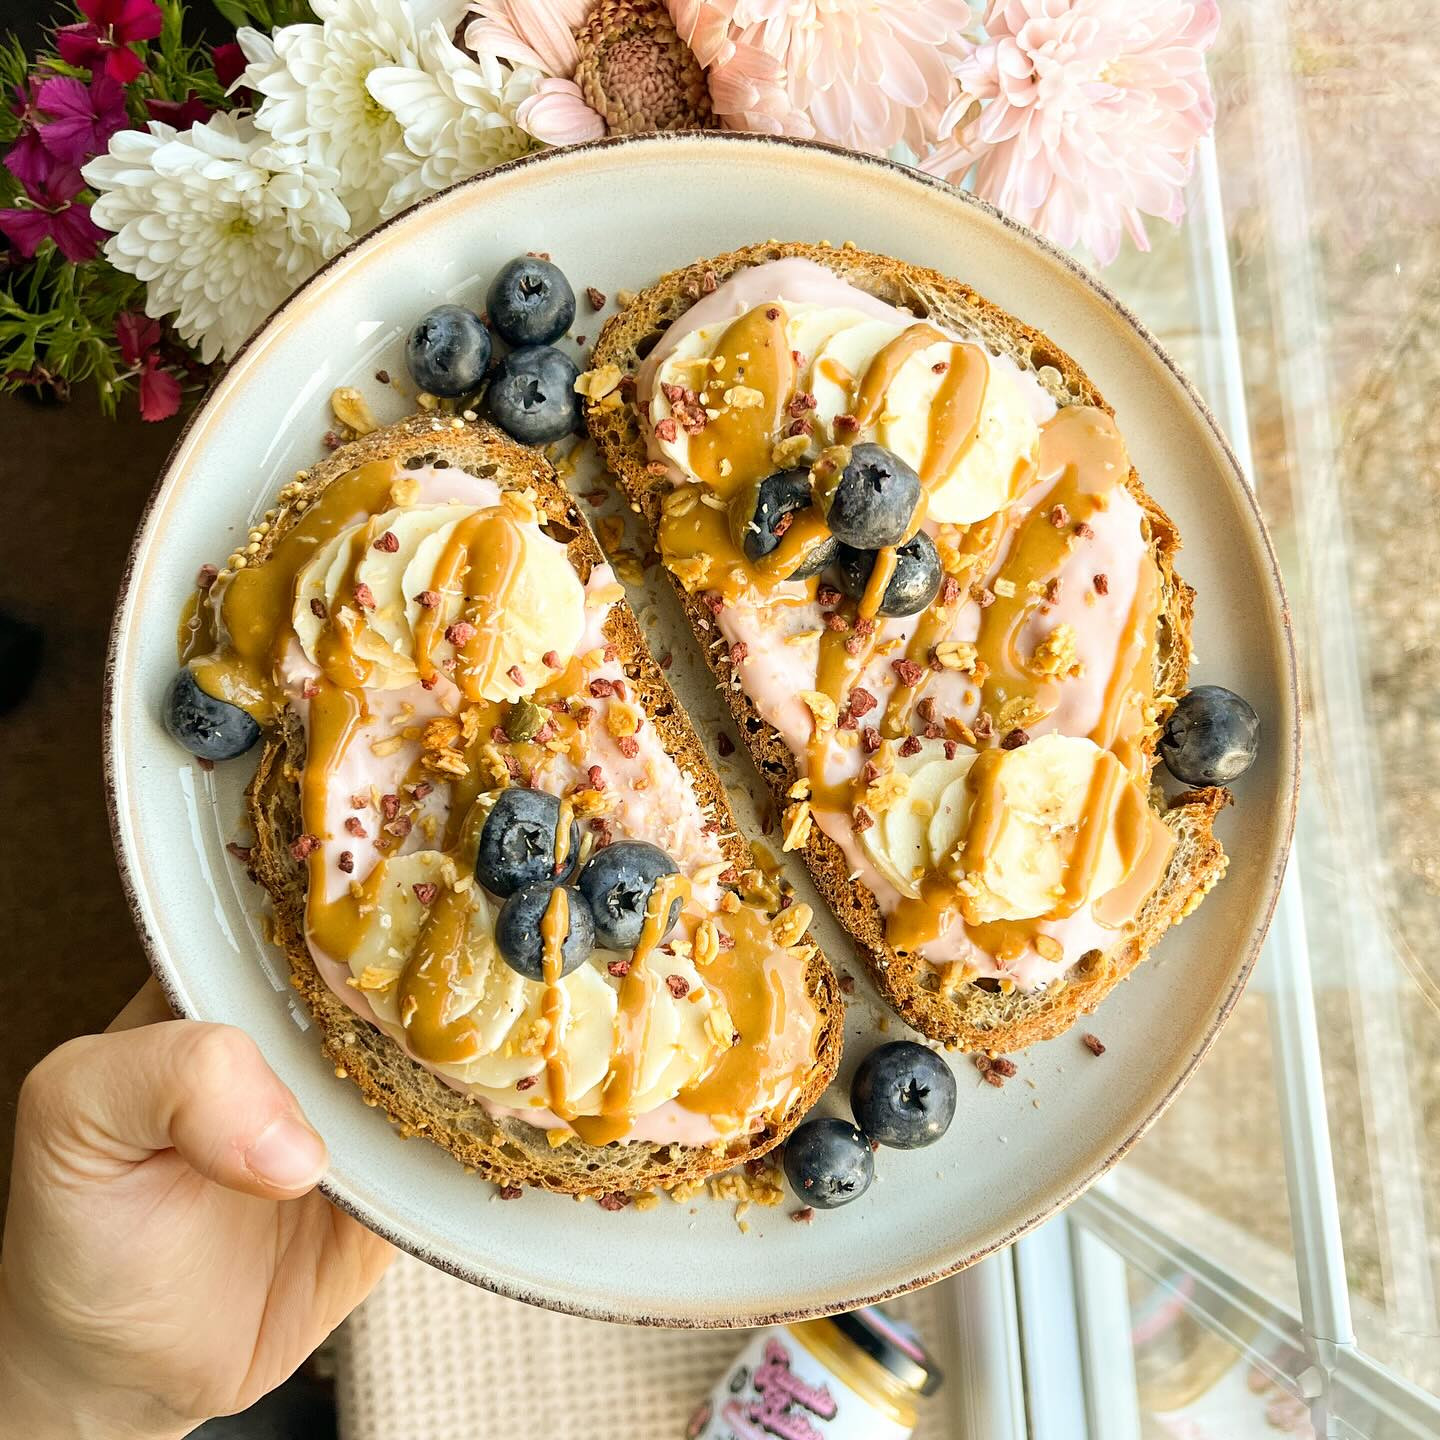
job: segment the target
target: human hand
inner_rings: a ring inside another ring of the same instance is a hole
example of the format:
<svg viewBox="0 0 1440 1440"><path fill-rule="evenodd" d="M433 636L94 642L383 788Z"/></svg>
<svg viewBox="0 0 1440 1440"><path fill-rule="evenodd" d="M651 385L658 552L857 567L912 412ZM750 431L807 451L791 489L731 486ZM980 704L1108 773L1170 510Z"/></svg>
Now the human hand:
<svg viewBox="0 0 1440 1440"><path fill-rule="evenodd" d="M80 1037L55 1050L28 1076L20 1096L10 1197L0 1265L0 1435L152 1440L185 1435L203 1420L244 1408L284 1380L370 1290L391 1258L391 1248L313 1190L326 1164L326 1149L249 1036L229 1027L173 1020L153 979L103 1035Z"/></svg>

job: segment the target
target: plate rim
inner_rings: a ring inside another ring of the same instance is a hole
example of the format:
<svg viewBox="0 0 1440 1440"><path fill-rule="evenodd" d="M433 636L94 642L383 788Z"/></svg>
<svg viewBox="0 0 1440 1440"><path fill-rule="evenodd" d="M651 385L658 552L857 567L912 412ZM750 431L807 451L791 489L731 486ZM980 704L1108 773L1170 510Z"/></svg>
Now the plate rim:
<svg viewBox="0 0 1440 1440"><path fill-rule="evenodd" d="M191 432L238 364L337 263L348 259L392 227L456 192L483 187L526 168L590 152L690 143L743 147L780 146L803 152L820 152L840 161L876 170L979 211L1068 272L1133 332L1173 379L1209 431L1234 482L1245 499L1279 611L1285 689L1292 719L1286 742L1292 781L1282 794L1282 835L1263 908L1246 941L1244 957L1227 991L1174 1082L1116 1147L1044 1208L989 1243L911 1279L850 1300L738 1315L652 1315L559 1298L488 1275L478 1267L440 1254L375 1211L327 1173L316 1187L338 1208L398 1248L451 1275L507 1298L565 1314L607 1322L685 1329L730 1329L785 1324L880 1303L948 1278L1012 1244L1058 1214L1119 1163L1171 1105L1213 1045L1247 985L1273 918L1292 847L1297 816L1302 754L1302 719L1291 607L1274 545L1253 489L1232 446L1207 402L1150 329L1088 268L1051 241L974 194L900 162L819 141L735 131L694 129L615 136L530 152L435 192L381 223L327 259L256 327L208 387L177 433L138 518L119 580L104 661L101 738L104 792L112 846L124 897L153 975L178 1018L200 1019L182 1003L182 986L145 919L137 883L122 836L118 799L117 665L122 639L121 617L131 589L142 541L161 496L175 479L174 465Z"/></svg>

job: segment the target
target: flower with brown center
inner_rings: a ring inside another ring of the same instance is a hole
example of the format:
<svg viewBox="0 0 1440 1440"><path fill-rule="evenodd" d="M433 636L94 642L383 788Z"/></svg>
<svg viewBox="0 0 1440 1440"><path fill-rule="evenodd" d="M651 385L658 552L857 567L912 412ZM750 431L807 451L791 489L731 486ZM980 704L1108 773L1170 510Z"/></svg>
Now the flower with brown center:
<svg viewBox="0 0 1440 1440"><path fill-rule="evenodd" d="M602 116L610 133L624 134L716 126L705 74L692 52L681 40L661 0L601 0L576 36L580 59L574 77L587 103Z"/></svg>

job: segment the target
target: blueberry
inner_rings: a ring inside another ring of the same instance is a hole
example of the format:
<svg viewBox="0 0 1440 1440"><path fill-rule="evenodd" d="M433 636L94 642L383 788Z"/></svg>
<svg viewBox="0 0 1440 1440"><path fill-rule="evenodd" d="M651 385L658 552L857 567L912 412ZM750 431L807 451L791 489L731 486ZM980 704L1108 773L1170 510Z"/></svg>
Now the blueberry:
<svg viewBox="0 0 1440 1440"><path fill-rule="evenodd" d="M523 255L507 263L494 277L487 295L487 309L490 322L503 339L513 346L549 344L564 335L574 320L576 305L574 293L564 274L548 261Z"/></svg>
<svg viewBox="0 0 1440 1440"><path fill-rule="evenodd" d="M745 492L744 507L742 549L749 560L757 561L776 549L787 526L781 522L811 507L813 499L809 473L804 467L778 472L766 478L752 491ZM803 579L816 574L833 560L837 543L832 535L814 550L810 557L784 578Z"/></svg>
<svg viewBox="0 0 1440 1440"><path fill-rule="evenodd" d="M245 710L204 692L187 666L177 672L166 693L163 720L169 735L192 754L212 762L230 759L247 752L260 739L261 727Z"/></svg>
<svg viewBox="0 0 1440 1440"><path fill-rule="evenodd" d="M531 980L544 980L544 946L542 922L556 886L553 881L542 881L515 891L502 906L496 923L495 938L502 957L515 971ZM570 974L588 959L594 948L595 934L591 912L583 896L575 888L565 887L568 904L569 927L561 948L561 976Z"/></svg>
<svg viewBox="0 0 1440 1440"><path fill-rule="evenodd" d="M558 875L555 869L555 841L560 819L560 802L552 793L518 786L505 789L497 798L481 830L475 866L476 877L488 891L505 898L525 885L543 881L552 884L569 879L574 870L580 844L580 826L572 819L567 861Z"/></svg>
<svg viewBox="0 0 1440 1440"><path fill-rule="evenodd" d="M808 1204L827 1209L849 1204L867 1190L874 1177L874 1161L870 1143L862 1132L849 1122L834 1117L805 1121L791 1135L785 1144L784 1165L786 1175L794 1192Z"/></svg>
<svg viewBox="0 0 1440 1440"><path fill-rule="evenodd" d="M1170 773L1186 784L1208 786L1227 784L1242 775L1256 759L1260 735L1260 722L1252 706L1240 696L1221 686L1203 686L1190 690L1180 701L1167 721L1158 749Z"/></svg>
<svg viewBox="0 0 1440 1440"><path fill-rule="evenodd" d="M647 842L621 841L596 851L581 872L576 883L592 910L598 942L605 948L621 950L633 948L639 940L648 901L658 879L677 872L677 866L663 850ZM678 918L682 902L678 897L671 906L661 938L668 934Z"/></svg>
<svg viewBox="0 0 1440 1440"><path fill-rule="evenodd" d="M490 417L512 437L526 444L544 444L577 431L580 424L580 401L573 388L579 373L571 360L560 351L544 344L514 350L503 358L491 382L487 398Z"/></svg>
<svg viewBox="0 0 1440 1440"><path fill-rule="evenodd" d="M879 609L879 615L896 617L914 614L927 608L939 592L943 578L938 554L933 542L925 532L919 530L913 538L898 548L895 570L884 592ZM875 552L867 550L858 550L842 543L837 551L837 565L841 588L856 600L863 595L874 566Z"/></svg>
<svg viewBox="0 0 1440 1440"><path fill-rule="evenodd" d="M867 1055L857 1070L851 1085L851 1109L866 1134L886 1145L908 1150L932 1144L944 1134L954 1116L957 1090L954 1075L943 1058L925 1046L908 1040L884 1044Z"/></svg>
<svg viewBox="0 0 1440 1440"><path fill-rule="evenodd" d="M491 335L478 315L460 306L449 304L432 309L411 331L407 341L406 356L410 375L423 391L442 397L457 397L477 391L483 383L492 355Z"/></svg>
<svg viewBox="0 0 1440 1440"><path fill-rule="evenodd" d="M855 445L831 497L827 517L830 528L841 543L859 549L875 549L896 545L908 534L921 493L921 482L915 471L899 457L880 446L869 442Z"/></svg>

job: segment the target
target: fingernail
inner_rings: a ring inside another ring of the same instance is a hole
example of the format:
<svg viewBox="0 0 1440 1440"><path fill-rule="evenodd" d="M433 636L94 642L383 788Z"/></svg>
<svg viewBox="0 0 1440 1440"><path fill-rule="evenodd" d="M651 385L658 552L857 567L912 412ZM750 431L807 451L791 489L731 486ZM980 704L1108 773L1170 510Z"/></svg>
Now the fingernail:
<svg viewBox="0 0 1440 1440"><path fill-rule="evenodd" d="M244 1155L246 1166L260 1180L279 1189L292 1190L308 1187L320 1178L326 1162L326 1149L319 1136L304 1123L290 1116L282 1116L273 1121L260 1135Z"/></svg>

